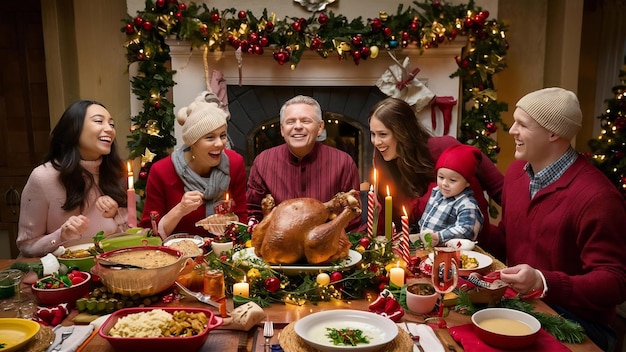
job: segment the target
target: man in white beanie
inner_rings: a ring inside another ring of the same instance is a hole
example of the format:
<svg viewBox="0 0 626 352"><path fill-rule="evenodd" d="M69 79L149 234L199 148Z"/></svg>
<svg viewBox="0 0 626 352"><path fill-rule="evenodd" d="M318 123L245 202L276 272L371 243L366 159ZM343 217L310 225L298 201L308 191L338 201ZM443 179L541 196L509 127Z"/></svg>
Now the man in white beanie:
<svg viewBox="0 0 626 352"><path fill-rule="evenodd" d="M233 211L243 223L247 222L246 197L245 191L246 173L243 157L233 150L227 148L227 122L228 114L215 102L206 102L206 92L202 92L189 106L180 109L176 114L177 121L182 127L183 146L174 150L171 155L156 162L150 168L146 189L146 199L141 220L141 227L151 227L150 213L154 211L161 216L158 222L158 232L163 238L173 233L184 233L210 235L207 231L200 227L196 227L195 223L215 213L216 209L227 197L234 202Z"/></svg>
<svg viewBox="0 0 626 352"><path fill-rule="evenodd" d="M521 294L529 294L541 297L560 314L581 324L589 338L604 350L611 351L615 342L615 334L609 325L615 315L616 306L626 300L626 267L624 263L626 243L626 205L620 193L602 173L574 150L570 144L581 126L582 115L576 94L561 88L546 88L528 94L519 100L513 115L514 123L508 132L515 138L515 161L510 166L505 176L502 198L502 218L500 227L505 235L508 268L501 271L501 279Z"/></svg>

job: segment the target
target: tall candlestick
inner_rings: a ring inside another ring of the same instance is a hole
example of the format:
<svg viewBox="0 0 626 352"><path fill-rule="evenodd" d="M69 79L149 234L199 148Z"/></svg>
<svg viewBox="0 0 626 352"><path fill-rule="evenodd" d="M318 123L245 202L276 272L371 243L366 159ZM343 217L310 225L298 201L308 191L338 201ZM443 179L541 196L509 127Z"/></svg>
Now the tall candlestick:
<svg viewBox="0 0 626 352"><path fill-rule="evenodd" d="M391 240L392 238L392 198L390 194L389 187L387 184L386 188L387 192L387 196L385 198L385 236L387 240Z"/></svg>
<svg viewBox="0 0 626 352"><path fill-rule="evenodd" d="M137 225L136 200L136 196L134 188L134 184L132 166L129 160L127 163L128 178L127 201L127 213L128 215L127 220L127 224L129 228L136 227Z"/></svg>
<svg viewBox="0 0 626 352"><path fill-rule="evenodd" d="M372 238L373 236L373 226L374 214L375 200L374 189L373 185L371 185L369 190L367 200L368 198L367 211L367 233L368 237Z"/></svg>
<svg viewBox="0 0 626 352"><path fill-rule="evenodd" d="M394 284L399 287L402 287L404 284L404 269L398 265L397 267L394 267L390 269L389 278L390 278L390 282Z"/></svg>
<svg viewBox="0 0 626 352"><path fill-rule="evenodd" d="M400 256L406 263L410 262L409 233L408 216L405 208L403 205L403 214L401 217L401 226L400 249Z"/></svg>

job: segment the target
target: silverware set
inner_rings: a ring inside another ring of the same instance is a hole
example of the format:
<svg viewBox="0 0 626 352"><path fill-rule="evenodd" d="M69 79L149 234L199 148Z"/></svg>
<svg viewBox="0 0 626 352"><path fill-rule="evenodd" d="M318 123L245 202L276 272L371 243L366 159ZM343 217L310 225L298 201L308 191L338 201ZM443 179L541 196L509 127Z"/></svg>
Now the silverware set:
<svg viewBox="0 0 626 352"><path fill-rule="evenodd" d="M71 326L69 327L61 333L61 340L51 351L51 352L55 352L60 351L65 340L71 336L75 327Z"/></svg>

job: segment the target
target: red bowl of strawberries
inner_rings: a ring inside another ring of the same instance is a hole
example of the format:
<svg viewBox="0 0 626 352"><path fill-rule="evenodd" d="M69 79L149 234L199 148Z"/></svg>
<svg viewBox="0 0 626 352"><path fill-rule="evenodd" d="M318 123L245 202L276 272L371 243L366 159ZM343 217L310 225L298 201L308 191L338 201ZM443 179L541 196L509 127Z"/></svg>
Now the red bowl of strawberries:
<svg viewBox="0 0 626 352"><path fill-rule="evenodd" d="M46 306L54 306L63 303L68 303L68 310L74 307L77 299L87 296L90 290L91 273L82 271L74 270L64 275L60 275L57 273L43 277L31 285L31 290L36 301L39 305Z"/></svg>

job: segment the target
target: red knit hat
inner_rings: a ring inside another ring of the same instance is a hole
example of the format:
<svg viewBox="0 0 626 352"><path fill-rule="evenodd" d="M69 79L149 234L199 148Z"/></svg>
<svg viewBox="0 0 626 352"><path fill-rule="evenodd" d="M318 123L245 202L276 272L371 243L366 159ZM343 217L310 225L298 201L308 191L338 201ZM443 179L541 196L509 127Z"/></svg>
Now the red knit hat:
<svg viewBox="0 0 626 352"><path fill-rule="evenodd" d="M435 172L440 168L447 168L455 171L462 175L469 182L476 173L478 162L482 159L482 155L479 149L469 145L462 144L460 145L455 145L448 148L441 154L436 163Z"/></svg>

